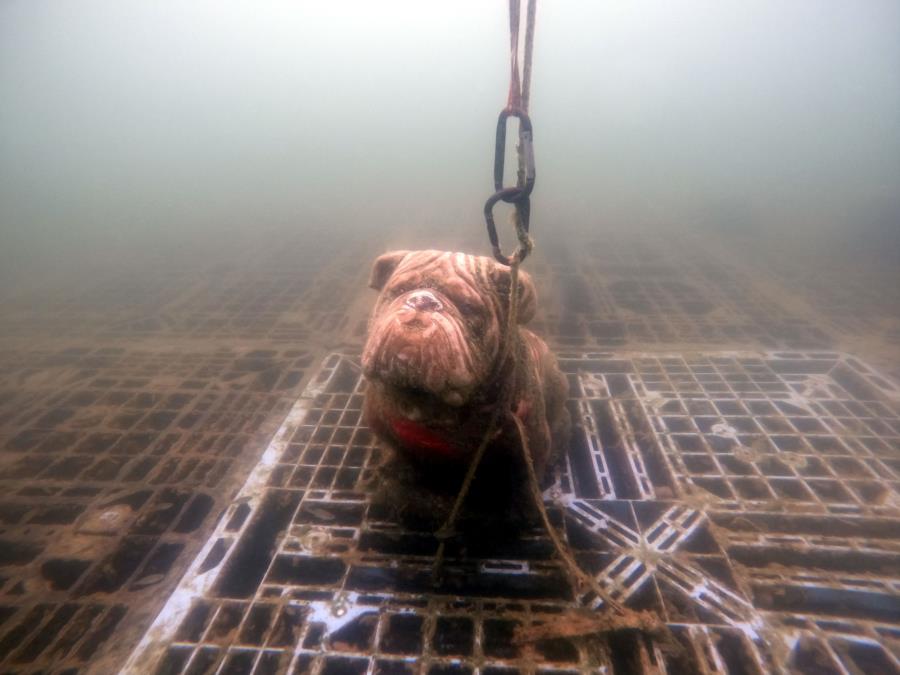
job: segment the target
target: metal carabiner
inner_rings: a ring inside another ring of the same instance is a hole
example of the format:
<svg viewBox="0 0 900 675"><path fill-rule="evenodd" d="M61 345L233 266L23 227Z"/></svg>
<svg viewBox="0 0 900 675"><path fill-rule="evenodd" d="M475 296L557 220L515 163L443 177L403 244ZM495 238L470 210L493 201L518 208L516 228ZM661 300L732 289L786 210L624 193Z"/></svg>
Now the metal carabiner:
<svg viewBox="0 0 900 675"><path fill-rule="evenodd" d="M518 150L520 170L517 180L517 187L520 192L519 199L529 197L533 189L535 181L535 168L533 148L533 130L530 118L524 110L517 108L507 108L501 111L498 118L495 141L494 176L495 192L499 193L504 190L503 181L505 165L506 141L507 122L509 117L516 117L519 121L519 145ZM516 200L511 198L501 197L505 202L509 203Z"/></svg>
<svg viewBox="0 0 900 675"><path fill-rule="evenodd" d="M523 196L519 187L508 187L499 190L489 197L484 206L484 215L494 258L503 265L510 266L515 261L522 262L531 251L532 243L528 233L530 217L530 197ZM513 255L507 258L502 252L493 215L493 209L499 201L514 204L517 212L517 235L519 242L519 246Z"/></svg>
<svg viewBox="0 0 900 675"><path fill-rule="evenodd" d="M525 111L519 108L507 107L499 115L497 124L495 142L494 175L495 193L485 202L484 215L489 237L495 259L502 264L509 266L515 261L522 262L531 251L532 243L528 235L530 216L530 196L535 183L535 169L533 149L533 133L531 120ZM513 255L508 257L502 253L492 211L499 201L514 204L516 211L516 229L519 246ZM511 116L519 119L519 143L518 148L519 168L516 186L508 187L503 186L505 163L507 121Z"/></svg>

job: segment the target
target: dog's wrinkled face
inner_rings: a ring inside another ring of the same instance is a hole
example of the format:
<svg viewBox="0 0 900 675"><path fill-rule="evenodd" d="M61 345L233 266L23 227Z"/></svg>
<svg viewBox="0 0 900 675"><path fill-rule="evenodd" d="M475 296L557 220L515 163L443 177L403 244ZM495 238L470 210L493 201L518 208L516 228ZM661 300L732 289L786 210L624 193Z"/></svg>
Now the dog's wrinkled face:
<svg viewBox="0 0 900 675"><path fill-rule="evenodd" d="M492 372L500 351L510 277L509 270L487 257L428 250L391 252L378 258L373 267L370 285L381 291L373 312L362 360L365 376L401 390L432 395L451 406L462 406ZM536 303L534 286L526 273L520 273L519 323L525 323L533 316Z"/></svg>

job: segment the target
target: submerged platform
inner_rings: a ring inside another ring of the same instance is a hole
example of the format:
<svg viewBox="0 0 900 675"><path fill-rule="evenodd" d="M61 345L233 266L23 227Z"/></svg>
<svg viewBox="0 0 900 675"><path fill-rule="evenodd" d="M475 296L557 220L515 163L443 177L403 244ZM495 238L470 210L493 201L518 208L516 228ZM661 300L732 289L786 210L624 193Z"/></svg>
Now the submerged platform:
<svg viewBox="0 0 900 675"><path fill-rule="evenodd" d="M425 581L435 546L430 531L408 532L370 506L361 482L380 457L356 420L359 394L352 356L360 351L374 294L366 285L372 258L390 247L485 251L482 229L400 227L348 236L342 228L287 227L189 247L102 257L0 291L0 672L102 675L119 672L131 655L143 654L138 670L151 672L165 663L188 672L255 672L407 668L417 653L429 669L578 672L611 661L613 674L647 671L652 663L671 672L742 672L784 661L801 673L877 673L897 665L896 574L900 535L896 520L896 486L900 478L895 382L900 381L900 297L895 268L857 255L808 255L809 239L739 235L597 222L577 233L540 226L535 254L525 264L539 290L539 312L531 326L562 358L573 385L572 412L580 425L550 508L586 567L614 579L619 598L663 613L685 646L678 654L639 642L587 646L568 640L511 648L514 627L575 605L544 535L536 530L513 545L470 546L466 564L453 557L445 591L434 595ZM344 587L357 613L339 636L322 628L337 590ZM162 629L147 632L165 604L178 600L202 604L189 632L171 605ZM292 409L298 435L284 454L270 442ZM272 470L242 507L240 490L268 461ZM274 532L254 525L274 517ZM288 547L274 559L267 545ZM259 576L228 572L251 566ZM334 350L345 365L323 360Z"/></svg>
<svg viewBox="0 0 900 675"><path fill-rule="evenodd" d="M437 542L430 532L403 527L371 502L371 482L383 453L361 421L362 380L356 358L334 353L325 359L170 599L127 662L129 673L546 673L765 673L786 669L820 673L891 673L900 670L900 389L860 360L834 352L747 352L681 354L618 352L561 354L561 365L571 381L570 407L576 424L571 445L545 500L581 564L622 604L656 613L670 628L677 645L629 633L611 639L561 634L523 643L514 639L517 629L549 621L564 627L578 604L545 534L538 528L506 542L469 537L449 548L444 584L434 589L430 578Z"/></svg>

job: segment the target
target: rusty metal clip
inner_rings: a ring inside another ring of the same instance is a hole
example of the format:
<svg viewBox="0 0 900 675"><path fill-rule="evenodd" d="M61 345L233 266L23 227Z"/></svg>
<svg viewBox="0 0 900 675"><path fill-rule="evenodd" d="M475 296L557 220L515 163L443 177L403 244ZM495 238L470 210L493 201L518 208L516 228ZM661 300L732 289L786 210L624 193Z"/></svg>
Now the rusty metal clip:
<svg viewBox="0 0 900 675"><path fill-rule="evenodd" d="M530 118L525 111L517 108L505 108L499 115L497 125L495 140L494 176L495 191L499 193L504 189L503 182L505 163L507 122L510 117L515 117L519 119L519 171L517 187L522 193L514 198L501 198L508 203L531 196L535 181L535 169L533 147L533 130Z"/></svg>
<svg viewBox="0 0 900 675"><path fill-rule="evenodd" d="M532 244L528 234L530 215L530 197L535 181L535 169L533 147L533 133L531 119L523 109L507 107L501 112L498 118L495 141L494 175L495 193L485 202L484 213L488 233L494 256L497 261L508 266L516 259L519 263L531 252ZM513 256L507 257L501 251L493 214L494 206L500 201L514 204L516 209L516 227L519 246ZM516 187L503 187L505 164L507 120L511 117L519 118L519 140L518 149L519 167Z"/></svg>
<svg viewBox="0 0 900 675"><path fill-rule="evenodd" d="M521 263L531 251L532 243L528 233L530 217L530 197L521 197L521 189L517 187L507 187L496 192L485 202L484 213L488 233L494 257L500 263L509 266L516 260ZM516 223L516 229L519 242L519 246L513 255L508 257L503 254L500 245L493 214L493 208L500 201L514 204L517 212Z"/></svg>

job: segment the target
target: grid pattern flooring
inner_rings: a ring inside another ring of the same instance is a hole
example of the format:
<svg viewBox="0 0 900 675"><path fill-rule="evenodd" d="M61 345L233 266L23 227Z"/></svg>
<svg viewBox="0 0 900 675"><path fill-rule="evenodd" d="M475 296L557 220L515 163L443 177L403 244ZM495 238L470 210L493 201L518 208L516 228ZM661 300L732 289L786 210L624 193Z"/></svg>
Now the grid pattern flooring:
<svg viewBox="0 0 900 675"><path fill-rule="evenodd" d="M136 602L147 601L176 582L178 570L197 548L196 536L222 506L221 489L274 430L270 415L286 410L312 359L302 350L195 353L176 350L156 351L99 348L28 352L25 367L9 365L5 374L16 386L3 392L0 414L4 418L3 495L0 499L2 570L0 577L0 616L6 631L0 651L16 667L49 662L79 664L89 659Z"/></svg>
<svg viewBox="0 0 900 675"><path fill-rule="evenodd" d="M445 583L437 590L429 582L437 541L429 531L399 524L371 498L383 453L360 422L363 382L354 359L331 355L272 443L268 459L259 466L182 585L184 592L157 620L156 642L142 644L133 663L157 660L157 673L236 672L392 673L397 672L765 672L791 667L803 672L852 672L874 666L891 673L900 663L896 647L900 568L895 536L900 523L900 468L888 461L900 451L900 396L863 363L834 353L647 355L599 353L562 356L573 386L576 434L556 482L544 495L582 563L615 599L634 609L652 610L669 625L680 649L637 637L606 640L553 636L523 644L514 639L517 628L569 621L576 602L543 532L529 528L506 541L471 534L449 550ZM822 456L824 470L852 457L875 471L863 479L847 471L816 474L804 470ZM818 438L841 438L848 446L838 455L817 449ZM730 493L704 480L712 473L730 487L757 480L756 489L733 487ZM698 471L684 470L701 447L708 464ZM674 437L694 438L699 446L678 444ZM782 482L803 486L804 494L781 487ZM739 472L727 469L734 458L744 464ZM868 452L874 438L883 446L880 453ZM788 437L803 445L780 448ZM773 444L764 453L756 439Z"/></svg>
<svg viewBox="0 0 900 675"><path fill-rule="evenodd" d="M468 236L402 231L347 237L292 228L205 241L202 247L153 248L85 263L70 278L61 273L4 288L0 300L0 669L4 672L116 672L205 542L325 354L335 348L358 354L373 293L365 287L369 263L390 245L484 251L480 227ZM886 546L897 536L879 534L896 507L896 412L880 396L890 390L889 378L829 350L850 351L895 377L900 373L900 319L895 295L864 264L839 277L804 269L801 256L775 257L733 242L683 232L598 229L584 236L539 236L537 253L526 264L540 291L539 315L532 327L575 364L592 349L597 362L631 359L633 372L581 372L577 408L596 445L572 447L572 479L582 504L675 500L701 510L715 499L718 513L752 511L740 538L790 515L802 534L784 533L782 541L808 541L806 517L867 518L859 546ZM345 421L326 418L336 429L332 449L275 467L273 489L321 491L329 504L371 473L371 439L347 438ZM459 658L471 665L494 655L478 641L494 634L492 608L471 626L472 650L442 652L433 637L469 609L444 604L423 620L423 648L438 669ZM561 582L540 532L521 540L527 551L496 553L529 572L515 581L558 599ZM724 360L723 349L782 351L778 362L805 361L828 371L764 373L766 366L690 360L697 350ZM558 656L528 656L543 669L584 668L588 654ZM728 640L694 625L688 645L710 663L717 652L697 645ZM423 538L401 536L384 523L385 534L372 540L373 551L397 537L411 551L421 550ZM618 663L657 658L646 646L634 646ZM375 651L391 621L371 618ZM639 534L640 515L631 507L621 526ZM522 612L551 612L548 603L522 599ZM728 554L762 570L749 543L746 552ZM718 535L726 529L715 516L698 528ZM695 515L671 513L678 527L693 528ZM385 647L378 658L388 663L408 658ZM802 639L816 663L821 644ZM832 639L828 659L847 658ZM878 652L849 642L855 657ZM495 569L505 593L516 585ZM223 595L209 602L253 603ZM879 549L868 559L893 561ZM353 538L337 527L331 536ZM774 593L769 603L788 602Z"/></svg>

